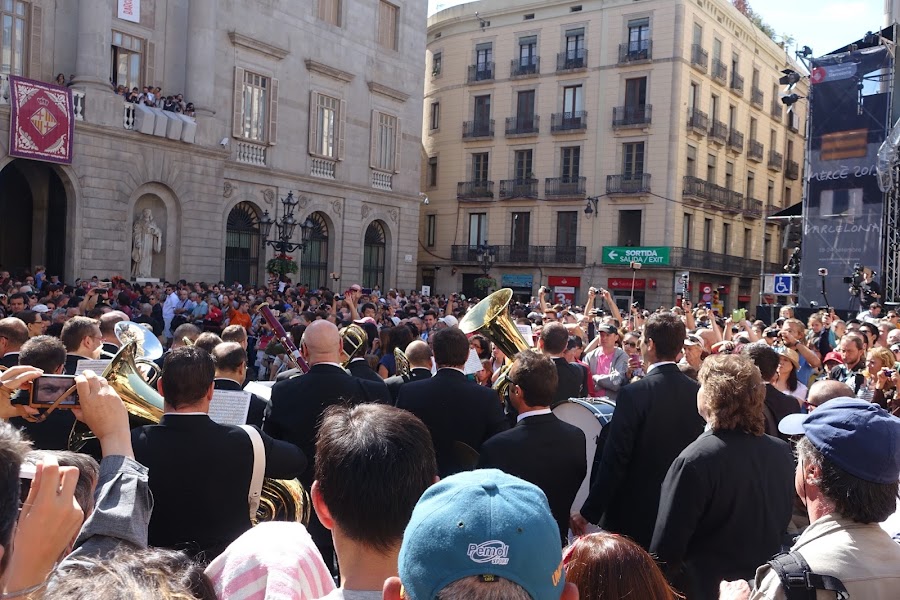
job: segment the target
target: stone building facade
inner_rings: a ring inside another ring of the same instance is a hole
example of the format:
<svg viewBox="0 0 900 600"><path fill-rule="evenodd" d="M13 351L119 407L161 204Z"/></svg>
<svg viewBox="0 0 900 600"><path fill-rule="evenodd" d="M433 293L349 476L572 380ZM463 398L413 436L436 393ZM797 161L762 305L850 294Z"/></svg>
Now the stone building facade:
<svg viewBox="0 0 900 600"><path fill-rule="evenodd" d="M258 223L265 211L276 220L284 211L281 201L290 191L298 201L294 218L313 225L305 253L293 253L303 269L293 280L334 287L359 282L365 286L410 287L415 283L421 154L420 136L425 4L408 0L251 0L29 0L0 0L0 18L16 20L15 39L1 40L13 59L1 67L4 91L0 103L0 265L15 270L42 264L67 278L130 273L132 224L146 207L163 231L163 250L153 258L153 275L162 279L265 281L264 264L273 253L263 245ZM73 164L64 166L8 157L8 74L50 82L58 72L72 77L76 117ZM181 93L196 106L195 127L182 122L174 132L168 116L125 103L109 84L161 86L164 95ZM123 4L138 9L136 16L121 18Z"/></svg>
<svg viewBox="0 0 900 600"><path fill-rule="evenodd" d="M483 0L442 10L429 18L423 127L424 153L423 177L430 204L421 211L420 279L442 293L458 289L474 294L474 280L483 275L478 244L494 247L493 278L523 297L535 295L541 284L583 302L589 285L611 289L623 307L629 301L633 274L637 300L645 306L671 305L680 289L681 273L690 271L691 299L703 302L704 288L718 291L727 308L756 305L764 239L767 271L782 270L781 229L763 218L801 200L806 106L801 99L789 114L781 100L780 70L801 68L726 0L594 0L509 3L502 0ZM632 274L630 260L643 261L642 270ZM795 91L805 97L803 80Z"/></svg>

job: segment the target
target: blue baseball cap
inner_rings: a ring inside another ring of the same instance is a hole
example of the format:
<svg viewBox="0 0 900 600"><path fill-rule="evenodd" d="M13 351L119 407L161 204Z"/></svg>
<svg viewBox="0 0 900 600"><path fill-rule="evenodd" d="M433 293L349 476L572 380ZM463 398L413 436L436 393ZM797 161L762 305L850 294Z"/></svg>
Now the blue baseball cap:
<svg viewBox="0 0 900 600"><path fill-rule="evenodd" d="M829 460L848 473L866 481L879 484L896 484L900 479L900 420L875 404L849 397L841 397L825 402L806 415L789 415L779 422L779 431L787 435L803 435Z"/></svg>
<svg viewBox="0 0 900 600"><path fill-rule="evenodd" d="M565 585L559 531L544 493L536 486L494 468L460 473L442 480L429 488L418 501L404 534L398 562L399 574L407 597L413 600L431 600L450 583L471 576L482 576L487 583L491 577L500 577L520 585L535 599L547 600L559 598Z"/></svg>

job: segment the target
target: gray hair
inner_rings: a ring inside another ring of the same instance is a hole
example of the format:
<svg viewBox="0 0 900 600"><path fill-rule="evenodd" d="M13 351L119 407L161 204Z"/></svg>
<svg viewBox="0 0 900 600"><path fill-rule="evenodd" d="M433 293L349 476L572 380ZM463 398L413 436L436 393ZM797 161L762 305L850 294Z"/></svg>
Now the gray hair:
<svg viewBox="0 0 900 600"><path fill-rule="evenodd" d="M463 578L449 584L437 594L437 600L533 600L531 595L519 585L507 579L496 577L490 582L485 582L477 575Z"/></svg>

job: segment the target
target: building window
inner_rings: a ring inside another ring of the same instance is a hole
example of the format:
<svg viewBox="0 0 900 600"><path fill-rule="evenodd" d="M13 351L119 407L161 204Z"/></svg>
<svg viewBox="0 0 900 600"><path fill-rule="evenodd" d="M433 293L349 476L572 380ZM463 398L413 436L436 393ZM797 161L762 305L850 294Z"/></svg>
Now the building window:
<svg viewBox="0 0 900 600"><path fill-rule="evenodd" d="M515 165L514 166L515 174L514 178L517 180L533 179L533 149L527 149L525 150L519 150L515 151L514 156Z"/></svg>
<svg viewBox="0 0 900 600"><path fill-rule="evenodd" d="M527 251L530 240L530 212L514 212L512 215L511 224L510 243L514 250L525 250L526 254L525 258L527 258Z"/></svg>
<svg viewBox="0 0 900 600"><path fill-rule="evenodd" d="M703 248L705 252L712 252L713 224L712 219L707 218L704 222L704 248Z"/></svg>
<svg viewBox="0 0 900 600"><path fill-rule="evenodd" d="M432 56L432 76L435 77L440 75L442 71L442 52L435 52Z"/></svg>
<svg viewBox="0 0 900 600"><path fill-rule="evenodd" d="M585 66L585 41L584 28L579 28L566 31L565 36L565 56L564 65L566 69L580 68Z"/></svg>
<svg viewBox="0 0 900 600"><path fill-rule="evenodd" d="M583 110L583 86L579 85L575 86L568 86L563 88L563 111L565 119L573 119L580 116L578 113Z"/></svg>
<svg viewBox="0 0 900 600"><path fill-rule="evenodd" d="M534 73L538 58L537 47L537 36L532 35L519 38L519 65L520 73Z"/></svg>
<svg viewBox="0 0 900 600"><path fill-rule="evenodd" d="M475 80L479 81L493 78L493 68L492 43L487 42L477 44L475 52L475 63L476 69Z"/></svg>
<svg viewBox="0 0 900 600"><path fill-rule="evenodd" d="M426 216L426 243L427 247L435 247L436 225L436 215L432 214Z"/></svg>
<svg viewBox="0 0 900 600"><path fill-rule="evenodd" d="M303 252L301 270L299 274L299 282L309 284L308 289L317 289L323 286L329 285L328 265L329 251L329 233L326 221L322 213L316 212L308 216L313 225L306 248Z"/></svg>
<svg viewBox="0 0 900 600"><path fill-rule="evenodd" d="M472 153L472 181L479 182L485 182L490 179L489 164L489 153L485 152L480 153Z"/></svg>
<svg viewBox="0 0 900 600"><path fill-rule="evenodd" d="M696 177L696 156L697 150L695 146L687 145L687 155L686 174L692 177Z"/></svg>
<svg viewBox="0 0 900 600"><path fill-rule="evenodd" d="M712 122L718 121L719 117L719 97L714 94L711 95L710 114L710 118Z"/></svg>
<svg viewBox="0 0 900 600"><path fill-rule="evenodd" d="M269 84L269 78L245 70L242 89L242 124L241 137L245 139L261 142L266 142Z"/></svg>
<svg viewBox="0 0 900 600"><path fill-rule="evenodd" d="M751 116L750 121L749 135L751 140L757 141L757 135L758 123L756 118L752 117Z"/></svg>
<svg viewBox="0 0 900 600"><path fill-rule="evenodd" d="M427 183L428 187L433 188L437 186L438 172L438 158L435 156L428 158L427 171Z"/></svg>
<svg viewBox="0 0 900 600"><path fill-rule="evenodd" d="M744 257L752 257L752 229L748 228L744 228L743 253Z"/></svg>
<svg viewBox="0 0 900 600"><path fill-rule="evenodd" d="M371 139L370 166L374 169L386 172L398 172L400 143L400 129L398 117L373 110L371 130Z"/></svg>
<svg viewBox="0 0 900 600"><path fill-rule="evenodd" d="M112 31L112 83L117 86L122 85L128 89L141 88L144 79L143 64L144 40L116 31ZM21 74L14 71L7 71L10 66L10 61L18 62L21 69L22 54L18 54L21 48L14 50L11 56L7 43L7 38L12 38L15 45L22 46L23 42L22 38L15 39L20 35L19 27L24 27L24 18L17 17L14 24L11 16L4 10L1 14L3 30L2 65L3 72L10 72L14 74ZM3 8L9 7L10 2L6 0ZM147 82L147 85L152 85L156 82Z"/></svg>
<svg viewBox="0 0 900 600"><path fill-rule="evenodd" d="M431 104L430 121L430 130L434 131L439 129L440 123L440 102L434 102Z"/></svg>
<svg viewBox="0 0 900 600"><path fill-rule="evenodd" d="M341 0L318 0L318 18L331 24L337 26L341 26Z"/></svg>
<svg viewBox="0 0 900 600"><path fill-rule="evenodd" d="M482 95L474 97L474 117L476 132L481 131L490 131L491 109L491 95Z"/></svg>
<svg viewBox="0 0 900 600"><path fill-rule="evenodd" d="M647 77L626 79L625 84L625 104L626 108L635 108L642 107L646 104L647 86Z"/></svg>
<svg viewBox="0 0 900 600"><path fill-rule="evenodd" d="M628 22L628 55L639 55L648 51L650 42L649 25L649 19L645 18Z"/></svg>
<svg viewBox="0 0 900 600"><path fill-rule="evenodd" d="M0 64L0 73L21 76L25 75L26 40L28 5L23 1L4 0L0 12L2 20L2 64Z"/></svg>
<svg viewBox="0 0 900 600"><path fill-rule="evenodd" d="M310 154L324 158L339 160L343 157L343 137L344 101L318 92L311 92L310 115Z"/></svg>
<svg viewBox="0 0 900 600"><path fill-rule="evenodd" d="M558 248L575 249L577 242L577 235L578 211L561 211L557 213L557 221L556 244Z"/></svg>
<svg viewBox="0 0 900 600"><path fill-rule="evenodd" d="M692 241L692 229L693 215L690 213L685 213L683 217L683 234L682 232L683 246L690 250Z"/></svg>
<svg viewBox="0 0 900 600"><path fill-rule="evenodd" d="M755 198L755 175L752 171L748 171L747 175L746 188L746 198Z"/></svg>
<svg viewBox="0 0 900 600"><path fill-rule="evenodd" d="M775 186L774 181L768 179L767 194L767 205L770 206L774 205L774 192Z"/></svg>
<svg viewBox="0 0 900 600"><path fill-rule="evenodd" d="M692 43L698 46L702 46L703 30L702 26L697 23L693 23L692 39Z"/></svg>
<svg viewBox="0 0 900 600"><path fill-rule="evenodd" d="M525 90L517 92L516 98L517 102L516 110L517 131L530 131L534 129L535 90Z"/></svg>
<svg viewBox="0 0 900 600"><path fill-rule="evenodd" d="M783 207L790 207L792 203L792 191L790 187L785 187L783 201Z"/></svg>
<svg viewBox="0 0 900 600"><path fill-rule="evenodd" d="M626 178L637 177L643 175L644 159L644 142L635 142L633 143L627 143L623 144L623 174Z"/></svg>
<svg viewBox="0 0 900 600"><path fill-rule="evenodd" d="M383 223L379 221L372 221L365 232L364 241L363 270L363 287L370 288L378 287L384 290L384 277L386 253L386 237Z"/></svg>
<svg viewBox="0 0 900 600"><path fill-rule="evenodd" d="M561 150L561 176L568 181L578 178L580 175L580 145L573 147L563 147Z"/></svg>
<svg viewBox="0 0 900 600"><path fill-rule="evenodd" d="M695 82L690 82L690 89L688 99L688 103L689 115L693 118L693 111L696 110L700 92L700 86Z"/></svg>
<svg viewBox="0 0 900 600"><path fill-rule="evenodd" d="M228 214L226 226L224 280L230 282L239 282L245 285L256 285L260 283L259 276L260 259L259 252L261 246L260 233L258 222L259 214L255 206L248 202L240 202Z"/></svg>
<svg viewBox="0 0 900 600"><path fill-rule="evenodd" d="M722 242L722 253L728 256L730 248L730 235L731 225L728 223L723 223L723 229L722 233L723 237Z"/></svg>
<svg viewBox="0 0 900 600"><path fill-rule="evenodd" d="M734 180L734 165L731 161L726 161L725 180L725 187L729 190L733 190Z"/></svg>
<svg viewBox="0 0 900 600"><path fill-rule="evenodd" d="M399 7L383 0L380 0L379 7L377 29L377 43L384 48L391 50L398 50L398 42Z"/></svg>
<svg viewBox="0 0 900 600"><path fill-rule="evenodd" d="M468 242L470 246L476 246L487 242L487 213L473 213L469 215L469 231Z"/></svg>
<svg viewBox="0 0 900 600"><path fill-rule="evenodd" d="M716 182L716 163L717 159L715 154L708 154L708 161L706 181L715 184Z"/></svg>
<svg viewBox="0 0 900 600"><path fill-rule="evenodd" d="M642 210L619 210L618 245L632 247L641 245Z"/></svg>

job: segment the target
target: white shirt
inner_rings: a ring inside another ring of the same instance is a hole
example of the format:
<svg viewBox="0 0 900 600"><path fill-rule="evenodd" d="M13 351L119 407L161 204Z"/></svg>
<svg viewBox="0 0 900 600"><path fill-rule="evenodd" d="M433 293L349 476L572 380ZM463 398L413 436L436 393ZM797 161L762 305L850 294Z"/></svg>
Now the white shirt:
<svg viewBox="0 0 900 600"><path fill-rule="evenodd" d="M173 291L166 299L164 303L162 308L164 320L169 321L174 317L174 311L176 307L180 304L180 300L177 293Z"/></svg>
<svg viewBox="0 0 900 600"><path fill-rule="evenodd" d="M655 368L662 365L671 364L677 364L673 361L659 361L661 362L652 363L654 364L650 365L646 372L648 374Z"/></svg>
<svg viewBox="0 0 900 600"><path fill-rule="evenodd" d="M553 412L550 408L545 408L543 409L537 409L533 410L523 413L519 414L517 418L517 423L522 421L524 419L532 416L536 416L550 414Z"/></svg>

